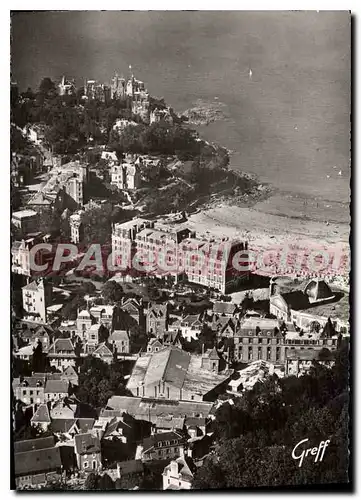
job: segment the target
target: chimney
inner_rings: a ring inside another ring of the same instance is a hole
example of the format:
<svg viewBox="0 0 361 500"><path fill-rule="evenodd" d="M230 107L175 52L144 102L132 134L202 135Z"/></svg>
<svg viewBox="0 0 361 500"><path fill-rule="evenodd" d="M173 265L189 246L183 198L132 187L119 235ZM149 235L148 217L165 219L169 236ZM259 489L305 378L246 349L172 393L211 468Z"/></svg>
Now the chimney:
<svg viewBox="0 0 361 500"><path fill-rule="evenodd" d="M177 477L178 475L178 464L174 459L170 464L171 472L171 476L173 477Z"/></svg>

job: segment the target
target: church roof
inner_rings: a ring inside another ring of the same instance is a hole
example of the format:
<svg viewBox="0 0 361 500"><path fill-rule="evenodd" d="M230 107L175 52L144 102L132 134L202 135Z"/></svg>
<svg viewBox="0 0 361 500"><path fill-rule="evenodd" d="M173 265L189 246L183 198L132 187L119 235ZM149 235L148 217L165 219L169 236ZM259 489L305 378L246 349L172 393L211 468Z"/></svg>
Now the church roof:
<svg viewBox="0 0 361 500"><path fill-rule="evenodd" d="M309 297L310 302L313 301L318 301L330 299L334 297L334 295L330 288L324 280L313 279L305 286L304 294Z"/></svg>

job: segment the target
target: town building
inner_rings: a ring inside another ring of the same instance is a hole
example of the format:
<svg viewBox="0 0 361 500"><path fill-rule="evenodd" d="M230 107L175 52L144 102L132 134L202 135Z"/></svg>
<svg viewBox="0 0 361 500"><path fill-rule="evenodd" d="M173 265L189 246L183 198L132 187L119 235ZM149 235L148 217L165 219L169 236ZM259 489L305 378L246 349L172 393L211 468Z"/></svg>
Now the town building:
<svg viewBox="0 0 361 500"><path fill-rule="evenodd" d="M257 318L246 318L241 321L239 329L236 332L233 339L233 356L236 361L241 361L246 363L258 360L263 360L275 363L284 363L285 359L285 352L283 339L283 335L280 330L280 326L279 321L275 319Z"/></svg>
<svg viewBox="0 0 361 500"><path fill-rule="evenodd" d="M120 190L133 190L137 189L140 185L140 177L138 167L135 162L134 156L132 154L128 154L121 162L112 162L111 167L111 184L115 186Z"/></svg>
<svg viewBox="0 0 361 500"><path fill-rule="evenodd" d="M14 378L12 385L15 399L22 401L25 405L38 404L42 404L45 400L44 391L46 380L45 374L38 374L41 376L37 376Z"/></svg>
<svg viewBox="0 0 361 500"><path fill-rule="evenodd" d="M168 329L168 322L169 318L168 309L168 304L160 304L150 303L146 312L146 331L148 335L160 335Z"/></svg>
<svg viewBox="0 0 361 500"><path fill-rule="evenodd" d="M195 468L190 458L182 456L171 461L164 469L162 474L163 478L163 490L190 490L192 483L194 475L193 474Z"/></svg>
<svg viewBox="0 0 361 500"><path fill-rule="evenodd" d="M113 346L113 353L116 349L117 354L128 353L132 352L131 351L130 344L130 338L129 333L125 330L114 330L112 334L110 335L108 339L108 343Z"/></svg>
<svg viewBox="0 0 361 500"><path fill-rule="evenodd" d="M227 391L230 395L240 395L243 391L252 389L256 383L260 382L264 382L267 378L275 373L279 376L283 372L276 372L274 364L263 360L257 360L252 362L246 367L239 371L235 372L228 384Z"/></svg>
<svg viewBox="0 0 361 500"><path fill-rule="evenodd" d="M59 94L60 96L69 95L75 95L76 91L76 89L74 80L69 80L64 77L66 76L63 76L58 86L59 90Z"/></svg>
<svg viewBox="0 0 361 500"><path fill-rule="evenodd" d="M36 245L44 242L40 232L33 235L28 234L28 236L20 241L14 241L11 248L12 262L12 267L11 269L13 273L18 274L29 277L34 274L33 268L32 270L30 253L32 248ZM36 253L34 260L36 264L43 264L44 250L39 249Z"/></svg>
<svg viewBox="0 0 361 500"><path fill-rule="evenodd" d="M185 440L182 434L174 431L167 432L156 434L144 439L142 445L143 447L141 455L141 459L145 462L154 460L169 459L179 457L179 455L184 455Z"/></svg>
<svg viewBox="0 0 361 500"><path fill-rule="evenodd" d="M75 367L76 363L76 356L73 344L71 340L67 338L63 339L58 337L50 347L47 356L48 357L50 366L54 366L57 370L63 371L69 366Z"/></svg>
<svg viewBox="0 0 361 500"><path fill-rule="evenodd" d="M42 278L30 282L27 286L22 287L23 307L27 317L46 323L47 319L47 307L51 304L52 296L52 286Z"/></svg>
<svg viewBox="0 0 361 500"><path fill-rule="evenodd" d="M191 401L178 400L146 399L142 397L116 396L112 396L107 402L106 409L101 410L100 416L112 416L124 413L128 413L136 419L150 422L154 425L159 425L159 419L162 419L162 426L164 418L175 419L181 419L193 417L196 418L206 418L210 417L214 405L213 402L189 400Z"/></svg>
<svg viewBox="0 0 361 500"><path fill-rule="evenodd" d="M319 350L307 350L295 349L287 353L286 357L285 370L286 376L302 376L308 374L316 362L320 364L331 368L335 363L334 354L330 351L323 352Z"/></svg>
<svg viewBox="0 0 361 500"><path fill-rule="evenodd" d="M111 330L113 326L114 317L115 313L115 305L98 305L90 308L89 312L96 322L102 325Z"/></svg>
<svg viewBox="0 0 361 500"><path fill-rule="evenodd" d="M180 324L180 329L182 337L189 342L193 340L197 340L201 332L203 325L200 314L192 314L188 315L181 319Z"/></svg>
<svg viewBox="0 0 361 500"><path fill-rule="evenodd" d="M329 317L331 317L336 331L346 335L349 328L348 319L348 298L346 295L344 300L337 299L336 295L325 281L319 278L314 278L309 280L304 288L290 291L282 292L276 282L272 279L270 283L270 303L269 312L284 322L292 322L302 329L307 330L314 327L317 321L319 328L323 327L327 322Z"/></svg>
<svg viewBox="0 0 361 500"><path fill-rule="evenodd" d="M143 300L141 299L122 297L120 306L122 311L126 312L139 326L143 326L145 318L143 312Z"/></svg>
<svg viewBox="0 0 361 500"><path fill-rule="evenodd" d="M58 400L63 399L68 396L69 392L69 380L52 380L50 379L46 381L44 392L44 397L45 401L54 401Z"/></svg>
<svg viewBox="0 0 361 500"><path fill-rule="evenodd" d="M75 445L74 449L76 457L78 469L82 472L92 472L96 473L100 471L102 467L102 459L100 442L98 437L90 433L84 433L75 435L74 440Z"/></svg>
<svg viewBox="0 0 361 500"><path fill-rule="evenodd" d="M93 357L100 359L104 362L108 364L111 364L114 360L114 355L110 347L104 342L98 345L91 353Z"/></svg>
<svg viewBox="0 0 361 500"><path fill-rule="evenodd" d="M154 353L144 354L137 359L126 387L135 396L160 400L178 400L195 401L212 400L230 376L231 371L219 372L219 359L215 360L213 365L209 352L203 356L192 355L174 346L170 346Z"/></svg>
<svg viewBox="0 0 361 500"><path fill-rule="evenodd" d="M84 94L83 98L89 100L96 100L107 103L111 100L111 88L104 84L99 83L95 80L84 80Z"/></svg>
<svg viewBox="0 0 361 500"><path fill-rule="evenodd" d="M127 80L126 89L126 94L131 100L131 109L133 114L140 116L145 123L149 123L150 103L150 99L149 94L145 87L144 82L137 80L133 75Z"/></svg>
<svg viewBox="0 0 361 500"><path fill-rule="evenodd" d="M22 234L25 235L29 233L35 233L39 228L39 215L35 211L31 210L22 210L18 211L12 212L12 218L11 220L13 225L18 229L19 229Z"/></svg>
<svg viewBox="0 0 361 500"><path fill-rule="evenodd" d="M233 260L236 259L238 265L241 256L241 263L247 260L247 243L225 240L215 240L211 238L196 238L195 233L185 226L180 224L176 225L164 224L142 219L135 219L124 223L114 224L112 234L112 252L119 256L118 260L124 265L130 266L131 258L136 254L145 271L156 276L172 276L177 279L182 278L196 284L215 289L225 294L237 281L247 279L249 275L246 263L244 272L236 269Z"/></svg>
<svg viewBox="0 0 361 500"><path fill-rule="evenodd" d="M40 404L32 417L30 422L32 427L40 428L44 432L48 431L51 421L49 409L47 404L45 402L44 404Z"/></svg>
<svg viewBox="0 0 361 500"><path fill-rule="evenodd" d="M60 451L60 447L55 447L53 443L50 447L38 448L40 446L47 446L46 438L17 442L18 445L25 443L25 451L21 451L24 447L15 446L14 465L15 481L17 489L21 489L25 487L38 487L44 485L48 482L59 480L63 474L61 455ZM54 437L52 441L54 444Z"/></svg>
<svg viewBox="0 0 361 500"><path fill-rule="evenodd" d="M150 112L150 124L155 123L164 122L170 124L168 125L173 125L174 119L173 121L172 109L169 107L167 107L163 109L159 109L157 108L155 109Z"/></svg>
<svg viewBox="0 0 361 500"><path fill-rule="evenodd" d="M118 100L124 100L126 95L126 82L124 78L119 76L116 72L115 75L111 80L110 89L110 95L111 99Z"/></svg>
<svg viewBox="0 0 361 500"><path fill-rule="evenodd" d="M113 126L113 130L117 132L120 136L122 133L126 128L126 127L130 126L134 127L140 125L134 121L121 118L120 118L116 120Z"/></svg>
<svg viewBox="0 0 361 500"><path fill-rule="evenodd" d="M43 352L47 352L52 340L54 333L53 329L48 325L44 324L34 326L31 322L30 325L32 326L28 326L25 330L21 331L20 336L23 341L29 345L35 348L38 344L39 340L41 343Z"/></svg>
<svg viewBox="0 0 361 500"><path fill-rule="evenodd" d="M83 220L84 212L79 210L73 214L69 217L70 233L70 239L72 243L77 244L83 241L84 237L84 231Z"/></svg>

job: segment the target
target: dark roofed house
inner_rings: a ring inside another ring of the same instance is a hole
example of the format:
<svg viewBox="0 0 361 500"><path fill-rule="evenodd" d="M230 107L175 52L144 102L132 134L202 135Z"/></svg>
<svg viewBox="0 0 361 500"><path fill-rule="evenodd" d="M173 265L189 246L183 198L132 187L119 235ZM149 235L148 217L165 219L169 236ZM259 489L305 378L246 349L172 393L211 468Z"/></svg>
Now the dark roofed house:
<svg viewBox="0 0 361 500"><path fill-rule="evenodd" d="M20 453L53 447L55 445L55 441L54 436L49 436L44 438L39 438L14 442L14 453Z"/></svg>
<svg viewBox="0 0 361 500"><path fill-rule="evenodd" d="M64 436L69 439L72 439L78 432L76 425L77 419L72 419L58 418L56 419L52 419L51 424L51 431L56 435L60 436L60 435Z"/></svg>
<svg viewBox="0 0 361 500"><path fill-rule="evenodd" d="M16 453L14 457L15 471L15 480L17 488L21 489L24 487L32 487L46 484L48 482L58 480L62 473L62 464L60 451L60 447L47 447L49 448L38 449Z"/></svg>
<svg viewBox="0 0 361 500"><path fill-rule="evenodd" d="M84 472L96 472L102 469L101 448L99 438L89 433L79 434L74 437L75 447L75 454L76 456L78 469Z"/></svg>
<svg viewBox="0 0 361 500"><path fill-rule="evenodd" d="M169 432L164 432L157 434L155 434L143 440L142 460L145 461L168 459L174 458L184 454L184 448L185 440L182 434L174 431Z"/></svg>
<svg viewBox="0 0 361 500"><path fill-rule="evenodd" d="M193 474L196 469L193 462L191 458L183 456L171 461L165 468L162 475L163 477L163 490L190 490L193 479Z"/></svg>
<svg viewBox="0 0 361 500"><path fill-rule="evenodd" d="M49 360L50 366L53 366L59 370L63 371L70 365L74 367L76 363L76 356L73 345L72 341L68 338L57 338L54 342L50 347L47 356Z"/></svg>
<svg viewBox="0 0 361 500"><path fill-rule="evenodd" d="M51 422L49 410L48 406L44 403L45 404L40 404L36 411L31 419L31 425L34 427L40 427L43 431L47 431L49 427Z"/></svg>
<svg viewBox="0 0 361 500"><path fill-rule="evenodd" d="M228 316L232 317L237 311L237 305L233 303L227 302L215 302L213 306L213 313L220 316L225 315L223 316Z"/></svg>
<svg viewBox="0 0 361 500"><path fill-rule="evenodd" d="M45 387L44 393L45 397L45 401L54 401L62 399L68 396L69 392L69 380L47 380Z"/></svg>
<svg viewBox="0 0 361 500"><path fill-rule="evenodd" d="M146 322L146 330L148 334L158 335L167 330L168 324L168 304L154 304L150 303L147 311Z"/></svg>

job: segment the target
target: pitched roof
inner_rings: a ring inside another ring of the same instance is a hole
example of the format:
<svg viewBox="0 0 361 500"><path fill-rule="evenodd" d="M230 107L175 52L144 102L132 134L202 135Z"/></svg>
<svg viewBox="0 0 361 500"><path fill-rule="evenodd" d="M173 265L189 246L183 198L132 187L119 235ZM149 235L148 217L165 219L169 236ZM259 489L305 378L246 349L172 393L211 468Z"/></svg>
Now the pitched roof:
<svg viewBox="0 0 361 500"><path fill-rule="evenodd" d="M22 286L22 290L34 291L38 291L38 285L36 281L37 280L33 281L23 287Z"/></svg>
<svg viewBox="0 0 361 500"><path fill-rule="evenodd" d="M93 429L94 423L95 423L95 419L93 418L78 418L76 422L78 428L81 433L86 433Z"/></svg>
<svg viewBox="0 0 361 500"><path fill-rule="evenodd" d="M64 371L63 370L63 375L67 376L68 377L78 376L78 375L75 369L72 365L68 365Z"/></svg>
<svg viewBox="0 0 361 500"><path fill-rule="evenodd" d="M57 419L52 419L51 424L51 428L52 432L57 433L65 433L69 431L74 425L76 423L76 419L69 419L55 418Z"/></svg>
<svg viewBox="0 0 361 500"><path fill-rule="evenodd" d="M72 341L68 338L59 338L54 341L54 342L49 348L48 355L60 355L65 352L67 356L75 357L74 347Z"/></svg>
<svg viewBox="0 0 361 500"><path fill-rule="evenodd" d="M116 341L114 342L120 341L124 341L129 340L129 336L126 330L114 330L113 332L108 339L108 342L111 342Z"/></svg>
<svg viewBox="0 0 361 500"><path fill-rule="evenodd" d="M236 304L228 302L215 302L213 306L213 312L217 314L231 314L233 315L237 308Z"/></svg>
<svg viewBox="0 0 361 500"><path fill-rule="evenodd" d="M62 394L66 393L67 395L69 388L69 381L67 380L47 380L44 391L46 393L57 393Z"/></svg>
<svg viewBox="0 0 361 500"><path fill-rule="evenodd" d="M61 468L62 462L61 463L60 447L50 447L52 448L39 449L41 450L28 451L20 453L16 453L14 458L15 466L15 475L17 476L26 475L49 471L55 471Z"/></svg>
<svg viewBox="0 0 361 500"><path fill-rule="evenodd" d="M121 475L143 473L144 469L144 468L143 464L141 460L131 460L127 461L117 462L117 467Z"/></svg>
<svg viewBox="0 0 361 500"><path fill-rule="evenodd" d="M197 322L200 322L200 315L198 314L190 314L183 318L181 321L182 324L186 322L191 325L192 325Z"/></svg>
<svg viewBox="0 0 361 500"><path fill-rule="evenodd" d="M313 301L318 301L330 299L334 297L334 295L330 288L324 280L314 279L305 286L304 294L309 297L310 302Z"/></svg>
<svg viewBox="0 0 361 500"><path fill-rule="evenodd" d="M43 438L39 438L14 442L14 454L30 451L47 448L53 447L55 443L55 439L54 436L50 436Z"/></svg>
<svg viewBox="0 0 361 500"><path fill-rule="evenodd" d="M75 452L80 455L92 453L100 453L100 442L98 437L93 435L89 433L85 433L83 434L79 434L74 437L75 443Z"/></svg>
<svg viewBox="0 0 361 500"><path fill-rule="evenodd" d="M211 348L213 349L208 349L205 354L209 359L214 360L219 360L220 358L217 351L215 347Z"/></svg>
<svg viewBox="0 0 361 500"><path fill-rule="evenodd" d="M154 447L157 443L162 442L174 440L179 440L183 441L184 439L182 435L181 434L174 431L169 431L171 432L166 432L158 433L144 439L143 442L143 451L145 452L150 449Z"/></svg>
<svg viewBox="0 0 361 500"><path fill-rule="evenodd" d="M182 387L190 361L190 354L174 346L170 346L161 350L156 353L153 353L144 378L144 385L146 386L158 381L163 381L180 388Z"/></svg>
<svg viewBox="0 0 361 500"><path fill-rule="evenodd" d="M50 423L51 421L49 411L47 404L40 404L36 411L31 420L31 422L38 423L36 422L43 423Z"/></svg>
<svg viewBox="0 0 361 500"><path fill-rule="evenodd" d="M100 356L113 356L113 354L112 352L106 344L104 341L103 343L99 344L97 348L94 350L92 354L97 354Z"/></svg>
<svg viewBox="0 0 361 500"><path fill-rule="evenodd" d="M175 462L177 465L177 469L178 473L182 478L183 479L188 480L192 480L193 478L193 474L191 470L192 469L194 469L194 464L192 467L192 463L190 459L185 457L180 457L172 461L169 465L165 467L163 474L170 470L171 468L171 464Z"/></svg>

